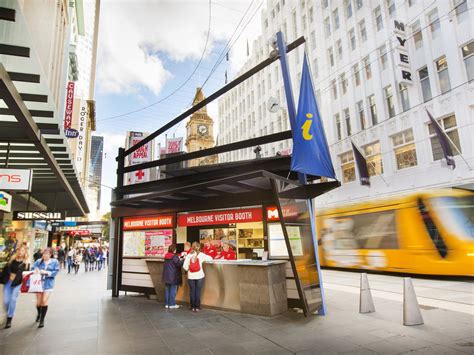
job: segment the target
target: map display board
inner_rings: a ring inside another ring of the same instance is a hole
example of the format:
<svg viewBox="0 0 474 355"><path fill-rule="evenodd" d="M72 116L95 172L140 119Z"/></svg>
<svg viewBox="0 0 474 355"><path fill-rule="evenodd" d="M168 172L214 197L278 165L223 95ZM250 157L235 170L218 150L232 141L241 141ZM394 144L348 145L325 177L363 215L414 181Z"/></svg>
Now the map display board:
<svg viewBox="0 0 474 355"><path fill-rule="evenodd" d="M172 244L172 229L163 229L165 230L133 231L123 231L123 256L146 257L164 257L165 253L167 252L168 246Z"/></svg>

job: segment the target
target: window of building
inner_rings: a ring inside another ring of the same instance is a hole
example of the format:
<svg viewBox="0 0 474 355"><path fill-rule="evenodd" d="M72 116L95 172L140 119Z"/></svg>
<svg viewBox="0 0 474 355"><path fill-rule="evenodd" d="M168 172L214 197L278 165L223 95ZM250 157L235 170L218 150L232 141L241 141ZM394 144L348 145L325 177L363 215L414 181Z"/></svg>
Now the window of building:
<svg viewBox="0 0 474 355"><path fill-rule="evenodd" d="M462 53L465 65L467 76L467 78L469 81L474 79L474 41L473 41L463 46L462 47Z"/></svg>
<svg viewBox="0 0 474 355"><path fill-rule="evenodd" d="M399 84L399 90L401 101L403 112L404 112L410 109L410 105L408 93L408 88L407 84L401 84L403 83Z"/></svg>
<svg viewBox="0 0 474 355"><path fill-rule="evenodd" d="M349 108L345 108L343 112L344 113L344 117L346 129L346 133L348 137L351 136L352 130L351 131L351 126L350 113Z"/></svg>
<svg viewBox="0 0 474 355"><path fill-rule="evenodd" d="M328 55L328 59L330 66L334 66L335 62L334 59L334 55L332 47L330 47L327 51Z"/></svg>
<svg viewBox="0 0 474 355"><path fill-rule="evenodd" d="M331 84L332 92L333 99L337 99L337 87L336 80L332 80Z"/></svg>
<svg viewBox="0 0 474 355"><path fill-rule="evenodd" d="M382 14L380 6L378 6L373 12L376 25L377 31L380 31L382 28L383 30L383 23Z"/></svg>
<svg viewBox="0 0 474 355"><path fill-rule="evenodd" d="M333 12L332 14L333 18L334 29L336 30L340 27L340 23L338 9L336 8Z"/></svg>
<svg viewBox="0 0 474 355"><path fill-rule="evenodd" d="M411 25L411 29L413 36L415 47L415 49L419 49L423 47L423 39L422 32L420 27L420 23L418 20L412 27Z"/></svg>
<svg viewBox="0 0 474 355"><path fill-rule="evenodd" d="M374 95L370 95L368 98L368 102L369 106L371 119L372 125L376 125L378 122L376 106L375 97Z"/></svg>
<svg viewBox="0 0 474 355"><path fill-rule="evenodd" d="M340 157L342 174L343 182L346 183L353 181L355 181L356 177L354 160L353 153L352 151L347 151L349 152L344 153L339 156Z"/></svg>
<svg viewBox="0 0 474 355"><path fill-rule="evenodd" d="M300 3L301 8L304 9L305 5L306 5L305 0L301 0Z"/></svg>
<svg viewBox="0 0 474 355"><path fill-rule="evenodd" d="M408 6L411 7L416 4L417 0L408 0Z"/></svg>
<svg viewBox="0 0 474 355"><path fill-rule="evenodd" d="M356 64L352 67L352 71L354 78L355 86L359 86L361 82L360 79L360 74L358 66L358 64Z"/></svg>
<svg viewBox="0 0 474 355"><path fill-rule="evenodd" d="M315 33L313 30L310 35L310 41L311 49L315 49L316 47L316 40Z"/></svg>
<svg viewBox="0 0 474 355"><path fill-rule="evenodd" d="M396 10L395 1L393 0L386 0L388 11L390 18L394 18L396 15Z"/></svg>
<svg viewBox="0 0 474 355"><path fill-rule="evenodd" d="M363 42L367 41L367 33L366 29L365 20L361 20L358 25L359 27L359 31L361 42Z"/></svg>
<svg viewBox="0 0 474 355"><path fill-rule="evenodd" d="M430 28L432 36L433 39L437 38L439 34L440 30L440 23L437 9L435 9L429 13L428 17L428 21L430 24Z"/></svg>
<svg viewBox="0 0 474 355"><path fill-rule="evenodd" d="M453 155L459 155L461 148L455 114L437 121L438 123L445 132L451 141L452 150ZM431 144L433 160L436 161L440 160L444 158L444 154L440 143L432 123L429 123L428 126ZM452 146L454 142L455 147Z"/></svg>
<svg viewBox="0 0 474 355"><path fill-rule="evenodd" d="M363 6L363 0L355 0L357 10L361 9Z"/></svg>
<svg viewBox="0 0 474 355"><path fill-rule="evenodd" d="M395 110L393 96L392 87L390 86L388 86L384 88L384 92L385 98L388 114L390 118L394 116L395 116Z"/></svg>
<svg viewBox="0 0 474 355"><path fill-rule="evenodd" d="M364 153L366 159L369 176L373 176L383 174L383 164L380 143L381 142L377 141L367 145L363 147Z"/></svg>
<svg viewBox="0 0 474 355"><path fill-rule="evenodd" d="M329 17L327 17L324 21L324 25L326 38L327 36L328 38L331 34L331 25Z"/></svg>
<svg viewBox="0 0 474 355"><path fill-rule="evenodd" d="M313 23L314 21L314 14L313 7L310 7L309 12L309 19L310 23Z"/></svg>
<svg viewBox="0 0 474 355"><path fill-rule="evenodd" d="M265 27L268 28L268 21L269 20L265 19Z"/></svg>
<svg viewBox="0 0 474 355"><path fill-rule="evenodd" d="M363 60L363 64L365 69L365 75L367 80L370 80L372 78L371 63L370 65L369 57L365 57Z"/></svg>
<svg viewBox="0 0 474 355"><path fill-rule="evenodd" d="M346 17L348 20L352 15L352 0L345 0L344 4Z"/></svg>
<svg viewBox="0 0 474 355"><path fill-rule="evenodd" d="M397 169L400 170L418 165L417 164L417 158L416 149L412 128L391 136L394 149L395 156Z"/></svg>
<svg viewBox="0 0 474 355"><path fill-rule="evenodd" d="M340 39L336 42L336 46L338 55L338 60L342 60L343 58L343 52L342 45L342 41Z"/></svg>
<svg viewBox="0 0 474 355"><path fill-rule="evenodd" d="M367 125L363 101L361 100L362 101L358 101L356 105L357 107L358 116L361 130L362 130L366 129Z"/></svg>
<svg viewBox="0 0 474 355"><path fill-rule="evenodd" d="M351 50L355 50L356 46L356 39L355 30L353 29L352 28L349 32L349 38Z"/></svg>
<svg viewBox="0 0 474 355"><path fill-rule="evenodd" d="M342 138L342 128L341 124L340 115L338 112L336 115L335 113L335 118L336 132L337 140L341 140Z"/></svg>
<svg viewBox="0 0 474 355"><path fill-rule="evenodd" d="M431 88L430 83L428 68L426 66L418 70L422 90L422 94L424 102L431 100L432 96Z"/></svg>
<svg viewBox="0 0 474 355"><path fill-rule="evenodd" d="M319 67L317 58L316 58L313 60L312 71L315 78L316 80L319 76Z"/></svg>
<svg viewBox="0 0 474 355"><path fill-rule="evenodd" d="M436 61L436 67L437 69L441 93L444 93L450 90L451 86L450 85L450 81L448 67L447 61L445 56L442 57Z"/></svg>
<svg viewBox="0 0 474 355"><path fill-rule="evenodd" d="M323 8L327 8L329 5L329 0L323 0Z"/></svg>
<svg viewBox="0 0 474 355"><path fill-rule="evenodd" d="M343 75L340 75L340 80L342 92L343 95L347 93L348 83L348 82L346 78L345 74L341 74Z"/></svg>
<svg viewBox="0 0 474 355"><path fill-rule="evenodd" d="M306 15L303 15L302 18L302 27L303 31L305 31L307 27Z"/></svg>
<svg viewBox="0 0 474 355"><path fill-rule="evenodd" d="M458 23L460 23L469 18L469 14L468 12L469 10L467 4L467 0L454 0L454 6L457 18Z"/></svg>
<svg viewBox="0 0 474 355"><path fill-rule="evenodd" d="M388 55L385 44L383 46L379 48L379 54L381 63L381 67L383 71L384 70L387 69L388 65Z"/></svg>

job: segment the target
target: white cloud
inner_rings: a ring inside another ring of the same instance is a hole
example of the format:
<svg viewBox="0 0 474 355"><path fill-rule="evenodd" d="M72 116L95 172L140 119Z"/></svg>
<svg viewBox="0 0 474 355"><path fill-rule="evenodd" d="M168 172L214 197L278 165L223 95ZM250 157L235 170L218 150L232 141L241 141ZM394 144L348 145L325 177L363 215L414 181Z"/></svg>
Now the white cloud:
<svg viewBox="0 0 474 355"><path fill-rule="evenodd" d="M103 92L118 93L137 92L144 87L157 95L163 87L173 78L172 67L167 60L178 61L199 59L203 50L208 26L208 0L169 0L153 1L149 0L135 1L126 0L118 1L107 0L102 2L99 29L99 58L97 71L98 87ZM250 0L222 1L212 1L212 13L211 32L206 55L209 55L217 41L227 41L250 3ZM254 37L260 26L260 14L257 14L242 35L232 51L231 63L242 63L246 56L246 39ZM248 19L260 2L255 2L246 18Z"/></svg>

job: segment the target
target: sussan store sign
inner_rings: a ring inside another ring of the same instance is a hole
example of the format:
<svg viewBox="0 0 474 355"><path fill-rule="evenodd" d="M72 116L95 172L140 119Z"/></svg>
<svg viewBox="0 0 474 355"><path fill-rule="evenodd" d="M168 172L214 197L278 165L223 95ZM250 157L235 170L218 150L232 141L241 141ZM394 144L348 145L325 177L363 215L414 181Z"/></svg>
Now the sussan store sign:
<svg viewBox="0 0 474 355"><path fill-rule="evenodd" d="M65 216L63 212L32 212L20 211L16 211L13 215L13 220L64 220Z"/></svg>

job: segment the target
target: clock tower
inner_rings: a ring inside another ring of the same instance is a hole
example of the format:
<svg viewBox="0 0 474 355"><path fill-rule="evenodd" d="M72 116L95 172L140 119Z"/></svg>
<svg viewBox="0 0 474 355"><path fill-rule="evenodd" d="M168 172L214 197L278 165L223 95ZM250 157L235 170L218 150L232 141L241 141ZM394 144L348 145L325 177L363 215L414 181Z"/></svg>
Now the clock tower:
<svg viewBox="0 0 474 355"><path fill-rule="evenodd" d="M213 119L208 115L206 105L204 107L192 114L191 117L186 126L186 140L185 144L188 152L192 152L209 148L214 147L215 143L213 133ZM187 162L188 167L215 164L218 160L217 154L211 156L194 159ZM198 87L193 102L193 106L204 100L204 95L202 91L202 88Z"/></svg>

